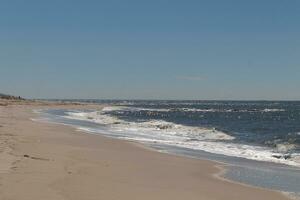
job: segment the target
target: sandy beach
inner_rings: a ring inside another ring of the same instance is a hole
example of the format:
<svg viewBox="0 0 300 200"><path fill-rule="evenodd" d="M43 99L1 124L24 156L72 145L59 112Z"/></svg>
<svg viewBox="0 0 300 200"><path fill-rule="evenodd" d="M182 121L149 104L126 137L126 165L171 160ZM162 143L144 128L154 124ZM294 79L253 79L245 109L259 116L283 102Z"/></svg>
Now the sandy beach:
<svg viewBox="0 0 300 200"><path fill-rule="evenodd" d="M98 199L115 200L126 199L130 200L137 199L152 199L219 200L232 200L236 199L251 200L283 200L288 198L278 192L243 185L218 178L217 174L221 172L222 166L213 162L165 154L146 149L134 143L109 138L102 136L83 133L67 126L35 121L31 120L38 117L32 110L39 108L62 108L71 107L80 108L93 107L94 105L55 104L7 102L1 102L0 107L0 200L7 200L94 200Z"/></svg>

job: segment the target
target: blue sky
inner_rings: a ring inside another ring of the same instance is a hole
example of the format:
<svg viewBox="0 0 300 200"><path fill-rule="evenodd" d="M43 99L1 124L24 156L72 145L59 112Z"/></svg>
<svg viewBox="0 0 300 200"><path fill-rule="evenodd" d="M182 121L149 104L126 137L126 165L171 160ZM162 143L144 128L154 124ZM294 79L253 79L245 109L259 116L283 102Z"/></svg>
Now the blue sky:
<svg viewBox="0 0 300 200"><path fill-rule="evenodd" d="M231 99L244 100L265 99L300 100L300 1L296 0L283 1L279 0L244 0L170 1L159 0L143 1L130 1L54 0L48 1L34 0L2 0L0 4L0 92L20 95L29 98L83 98L150 99Z"/></svg>

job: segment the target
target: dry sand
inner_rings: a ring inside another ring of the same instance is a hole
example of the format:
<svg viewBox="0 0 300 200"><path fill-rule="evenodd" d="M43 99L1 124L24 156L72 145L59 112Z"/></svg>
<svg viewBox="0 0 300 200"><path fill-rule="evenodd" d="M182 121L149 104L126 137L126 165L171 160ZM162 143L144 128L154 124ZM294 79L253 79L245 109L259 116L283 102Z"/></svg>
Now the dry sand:
<svg viewBox="0 0 300 200"><path fill-rule="evenodd" d="M12 105L0 106L0 200L97 200L101 199L108 200L145 200L149 199L154 200L158 199L166 200L170 199L175 200L236 200L271 200L288 199L280 193L247 186L220 179L215 176L220 170L215 162L200 160L165 154L151 151L129 142L78 132L74 128L60 125L32 121L31 119L37 116L31 111L35 108L58 107L85 107L81 105L58 105L30 103L21 106L19 102Z"/></svg>

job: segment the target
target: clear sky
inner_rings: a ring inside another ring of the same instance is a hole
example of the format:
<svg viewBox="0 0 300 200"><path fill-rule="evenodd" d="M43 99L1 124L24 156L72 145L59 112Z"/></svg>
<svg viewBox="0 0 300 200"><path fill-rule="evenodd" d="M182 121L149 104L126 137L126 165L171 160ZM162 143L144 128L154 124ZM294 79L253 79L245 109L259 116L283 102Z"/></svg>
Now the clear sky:
<svg viewBox="0 0 300 200"><path fill-rule="evenodd" d="M75 98L162 99L265 99L300 100L300 0L205 0L180 0L151 0L146 1L112 0L103 1L99 0L47 0L0 0L0 92L23 96L29 98Z"/></svg>

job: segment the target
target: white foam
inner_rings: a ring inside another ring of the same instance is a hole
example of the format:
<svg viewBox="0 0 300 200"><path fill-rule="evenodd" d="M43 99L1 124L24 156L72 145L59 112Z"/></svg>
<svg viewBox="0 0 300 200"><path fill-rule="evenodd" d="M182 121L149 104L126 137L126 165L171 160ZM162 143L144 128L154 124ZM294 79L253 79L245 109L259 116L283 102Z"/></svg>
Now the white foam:
<svg viewBox="0 0 300 200"><path fill-rule="evenodd" d="M283 112L286 110L282 109L263 109L262 112Z"/></svg>
<svg viewBox="0 0 300 200"><path fill-rule="evenodd" d="M154 108L156 109L152 108L148 108L134 107L117 106L109 106L111 107L106 107L102 109L103 112L118 111L154 111L167 112L171 110L172 109L166 109Z"/></svg>
<svg viewBox="0 0 300 200"><path fill-rule="evenodd" d="M292 160L278 159L272 156L280 156L280 154L273 153L270 149L262 147L239 144L230 143L216 142L205 141L189 142L171 141L155 140L151 140L143 138L131 138L131 140L140 141L161 143L162 144L172 145L185 148L190 148L190 149L206 151L206 152L225 155L227 156L231 156L244 158L253 160L273 162L295 166L300 166L300 164L293 159Z"/></svg>
<svg viewBox="0 0 300 200"><path fill-rule="evenodd" d="M268 108L262 109L248 109L250 110L244 109L239 110L227 109L207 109L189 108L172 108L168 109L162 108L147 108L135 107L117 106L112 106L110 107L106 107L102 110L105 112L116 111L150 111L167 112L174 111L179 110L177 111L194 112L253 112L283 112L286 110L282 109L272 109Z"/></svg>
<svg viewBox="0 0 300 200"><path fill-rule="evenodd" d="M87 121L91 121L97 123L103 124L105 125L109 124L113 124L121 122L121 120L118 120L116 117L112 117L108 115L103 115L102 112L98 111L92 112L78 112L74 111L76 112L68 112L66 113L70 116L66 116L66 118L73 119L83 120Z"/></svg>
<svg viewBox="0 0 300 200"><path fill-rule="evenodd" d="M38 114L42 113L43 109L34 109L33 112L34 114Z"/></svg>
<svg viewBox="0 0 300 200"><path fill-rule="evenodd" d="M287 192L281 192L281 193L289 198L289 199L294 200L300 200L300 191L299 193Z"/></svg>
<svg viewBox="0 0 300 200"><path fill-rule="evenodd" d="M296 148L296 145L294 144L284 143L280 143L282 144L276 144L276 148L278 152L282 153L286 153L290 151L291 150L292 150Z"/></svg>
<svg viewBox="0 0 300 200"><path fill-rule="evenodd" d="M105 134L117 136L123 139L144 142L158 143L168 145L172 145L196 150L200 150L212 153L238 157L255 160L279 163L296 166L300 166L300 155L295 153L290 155L289 159L284 159L284 153L289 149L293 147L279 144L278 149L274 149L266 147L242 144L230 142L235 138L225 133L214 129L199 127L186 126L161 120L155 120L139 122L128 122L106 114L107 111L115 110L120 108L109 107L99 111L88 112L76 111L70 111L66 117L72 119L76 119L90 121L100 124L105 125L108 131ZM82 128L86 131L103 133L103 130Z"/></svg>
<svg viewBox="0 0 300 200"><path fill-rule="evenodd" d="M108 106L106 107L105 107L101 110L104 112L114 111L117 110L121 110L127 107L121 106Z"/></svg>
<svg viewBox="0 0 300 200"><path fill-rule="evenodd" d="M185 141L180 138L176 137L170 137L166 136L158 138L153 137L149 137L149 134L141 132L138 134L132 134L129 129L125 133L123 129L119 131L119 135L116 131L106 132L101 130L86 128L81 128L81 130L96 133L103 133L111 136L111 133L115 133L114 136L118 136L123 139L133 141L149 143L155 143L174 146L196 150L201 150L206 152L218 154L243 158L254 160L271 162L285 164L293 166L300 166L300 154L295 154L292 159L288 160L275 158L274 156L279 156L280 158L281 154L272 152L271 149L258 146L253 146L241 144L220 142L210 141Z"/></svg>
<svg viewBox="0 0 300 200"><path fill-rule="evenodd" d="M175 136L180 137L184 140L192 140L190 139L199 140L233 140L233 137L215 129L211 129L199 127L186 126L165 121L161 120L154 120L143 122L129 122L107 115L106 115L101 112L68 112L69 116L67 118L83 120L92 121L100 124L107 125L111 125L111 128L122 131L127 131L146 132L150 134L149 131L153 136L155 135L159 137L171 136L173 137Z"/></svg>

